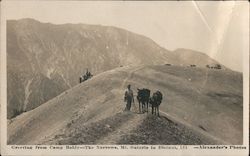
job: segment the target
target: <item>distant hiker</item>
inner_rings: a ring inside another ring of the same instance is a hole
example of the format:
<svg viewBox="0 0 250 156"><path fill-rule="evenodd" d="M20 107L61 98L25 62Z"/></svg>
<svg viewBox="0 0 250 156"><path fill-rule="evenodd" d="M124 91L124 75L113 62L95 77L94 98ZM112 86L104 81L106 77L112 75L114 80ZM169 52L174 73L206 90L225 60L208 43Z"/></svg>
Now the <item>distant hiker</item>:
<svg viewBox="0 0 250 156"><path fill-rule="evenodd" d="M127 87L126 91L125 92L124 101L127 102L126 105L125 111L130 111L132 101L134 104L134 99L133 92L131 88L131 87L130 83Z"/></svg>
<svg viewBox="0 0 250 156"><path fill-rule="evenodd" d="M90 76L90 72L88 70L88 68L87 68L85 76L86 75L88 79Z"/></svg>
<svg viewBox="0 0 250 156"><path fill-rule="evenodd" d="M80 75L79 79L79 83L83 82L82 81L82 77Z"/></svg>
<svg viewBox="0 0 250 156"><path fill-rule="evenodd" d="M88 69L87 67L85 75L88 75Z"/></svg>

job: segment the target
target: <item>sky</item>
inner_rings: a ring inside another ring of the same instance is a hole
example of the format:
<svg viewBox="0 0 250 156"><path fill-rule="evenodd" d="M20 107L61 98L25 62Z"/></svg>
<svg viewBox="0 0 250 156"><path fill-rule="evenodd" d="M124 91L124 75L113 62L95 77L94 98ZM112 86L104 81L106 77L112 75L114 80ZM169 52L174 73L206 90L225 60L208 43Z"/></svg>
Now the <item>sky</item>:
<svg viewBox="0 0 250 156"><path fill-rule="evenodd" d="M73 23L95 24L119 27L149 37L161 46L169 50L174 50L180 48L184 48L196 50L205 53L233 70L242 71L243 53L249 53L249 6L248 2L221 1L213 2L202 1L198 2L191 1L183 2L175 1L165 2L161 1L155 2L143 1L108 1L104 2L100 1L94 1L90 2L84 1L22 1L8 1L3 4L3 15L8 19L33 18L42 22L48 22L56 24Z"/></svg>

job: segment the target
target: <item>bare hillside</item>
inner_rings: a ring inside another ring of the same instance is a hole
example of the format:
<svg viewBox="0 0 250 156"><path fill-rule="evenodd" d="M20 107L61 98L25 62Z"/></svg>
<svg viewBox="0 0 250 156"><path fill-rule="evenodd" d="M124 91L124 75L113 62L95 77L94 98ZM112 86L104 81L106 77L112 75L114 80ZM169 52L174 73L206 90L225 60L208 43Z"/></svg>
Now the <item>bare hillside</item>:
<svg viewBox="0 0 250 156"><path fill-rule="evenodd" d="M7 20L7 52L8 102L7 114L9 119L18 115L23 112L31 110L51 99L66 90L73 87L79 83L79 76L86 72L87 67L94 75L122 66L131 65L156 65L169 63L172 64L184 64L188 65L196 63L197 66L204 67L206 62L213 63L218 63L206 55L202 54L202 61L198 62L193 60L200 60L200 53L190 50L188 57L193 59L185 60L181 52L185 52L185 48L175 53L161 47L152 40L144 36L122 29L110 26L79 24L65 24L57 25L49 23L44 23L31 19L22 19L18 20Z"/></svg>
<svg viewBox="0 0 250 156"><path fill-rule="evenodd" d="M8 144L230 144L242 144L242 115L243 111L242 104L242 74L227 70L216 70L201 68L194 68L178 66L163 66L134 66L118 68L108 71L98 75L93 78L66 91L33 110L24 113L10 120L8 124ZM145 114L138 114L138 102L132 108L132 112L123 112L125 105L123 98L124 89L128 83L131 84L134 91L140 87L145 87L151 89L151 92L159 90L163 93L163 101L160 107L162 117L158 118Z"/></svg>

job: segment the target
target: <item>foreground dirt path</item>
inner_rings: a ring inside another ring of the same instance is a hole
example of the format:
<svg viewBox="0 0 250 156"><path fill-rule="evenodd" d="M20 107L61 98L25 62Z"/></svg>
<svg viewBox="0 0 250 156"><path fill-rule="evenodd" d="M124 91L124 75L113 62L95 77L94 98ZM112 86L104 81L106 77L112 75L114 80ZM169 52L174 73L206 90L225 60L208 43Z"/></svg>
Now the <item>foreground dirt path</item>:
<svg viewBox="0 0 250 156"><path fill-rule="evenodd" d="M142 114L133 114L132 112L130 113L133 117L128 120L125 122L113 132L109 134L103 138L99 140L96 141L97 144L117 144L120 139L125 135L128 135L140 125L146 117L146 115Z"/></svg>
<svg viewBox="0 0 250 156"><path fill-rule="evenodd" d="M113 132L107 135L106 137L102 138L101 139L96 141L97 144L117 144L118 142L122 137L122 136L127 135L138 127L138 125L140 125L146 117L145 115L135 113L137 112L137 108L136 108L135 104L132 104L131 110L135 111L133 112L127 112L133 116L133 117L128 120L125 122ZM129 72L129 73L126 79L124 79L122 83L121 88L122 89L126 88L126 86L128 82L133 76L133 74L137 71L142 69L144 67L137 67L137 68ZM135 100L137 99L134 96Z"/></svg>
<svg viewBox="0 0 250 156"><path fill-rule="evenodd" d="M84 121L81 120L71 124L72 125L68 125L66 129L60 134L55 135L55 137L50 139L50 140L45 141L44 144L51 144L68 145L91 144L115 144L120 140L123 135L130 134L129 132L135 130L138 125L141 124L145 117L144 115L134 114L136 113L130 112L120 112L122 113L118 113L113 116L94 122L89 123L84 125Z"/></svg>

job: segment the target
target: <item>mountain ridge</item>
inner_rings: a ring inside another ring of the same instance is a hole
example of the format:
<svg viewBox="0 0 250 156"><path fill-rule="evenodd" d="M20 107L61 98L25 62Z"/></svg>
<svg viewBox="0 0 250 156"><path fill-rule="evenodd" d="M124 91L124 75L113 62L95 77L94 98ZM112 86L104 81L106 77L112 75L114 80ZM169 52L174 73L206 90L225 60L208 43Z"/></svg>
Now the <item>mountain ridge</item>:
<svg viewBox="0 0 250 156"><path fill-rule="evenodd" d="M92 144L169 144L173 145L180 144L241 144L243 137L243 117L242 74L228 70L212 70L198 67L194 68L177 66L155 65L149 66L134 66L118 68L104 72L91 79L72 88L64 92L40 106L30 111L24 113L11 120L8 125L8 144ZM153 92L159 89L163 94L163 100L160 106L160 111L161 118L154 117L144 114L138 114L138 102L132 108L132 112L127 114L124 110L123 95L127 84L131 84L133 90L144 87L148 88ZM150 125L158 123L160 124L151 127ZM101 129L104 133L98 133ZM154 132L160 132L156 135Z"/></svg>
<svg viewBox="0 0 250 156"><path fill-rule="evenodd" d="M79 76L83 74L87 68L95 75L116 68L123 66L144 64L149 65L170 64L188 66L193 63L191 59L187 60L178 57L172 52L160 46L151 39L144 36L133 33L124 29L110 26L105 26L81 24L69 24L57 25L49 23L43 23L33 19L25 19L21 20L7 20L7 76L8 80L7 85L7 96L8 118L11 118L25 111L28 111L36 107L79 83ZM203 58L215 64L219 63L207 56ZM197 66L205 67L205 61L198 62ZM52 83L54 87L49 87ZM38 90L42 90L41 94ZM14 84L17 84L18 88ZM43 92L47 92L45 95ZM34 75L39 75L34 77Z"/></svg>

